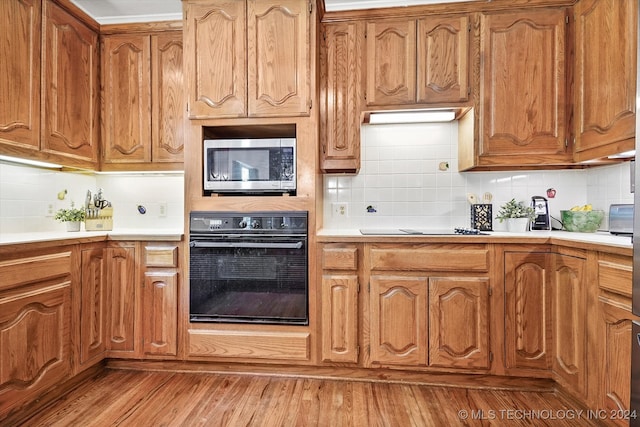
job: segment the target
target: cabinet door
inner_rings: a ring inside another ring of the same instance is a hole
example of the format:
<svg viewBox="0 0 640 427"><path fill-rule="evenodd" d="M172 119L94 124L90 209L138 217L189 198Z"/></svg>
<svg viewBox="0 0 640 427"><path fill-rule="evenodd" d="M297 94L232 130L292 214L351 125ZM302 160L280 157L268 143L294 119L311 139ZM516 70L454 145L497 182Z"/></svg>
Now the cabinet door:
<svg viewBox="0 0 640 427"><path fill-rule="evenodd" d="M357 275L324 275L322 279L322 361L357 363L358 359L358 298L358 280Z"/></svg>
<svg viewBox="0 0 640 427"><path fill-rule="evenodd" d="M630 311L621 308L619 303L605 298L600 298L600 306L602 310L600 341L598 345L603 351L604 360L601 360L598 407L613 411L629 411L631 398L630 392L632 351L632 322L638 318L632 315ZM621 425L628 425L623 418L617 423Z"/></svg>
<svg viewBox="0 0 640 427"><path fill-rule="evenodd" d="M131 357L136 350L136 330L135 326L137 309L136 275L135 264L135 247L129 247L107 248L109 295L108 299L107 334L108 347L110 357L118 356Z"/></svg>
<svg viewBox="0 0 640 427"><path fill-rule="evenodd" d="M104 103L103 126L104 163L138 163L151 161L151 102L150 41L147 35L117 35L104 37L102 45L102 78Z"/></svg>
<svg viewBox="0 0 640 427"><path fill-rule="evenodd" d="M247 0L248 97L249 116L293 116L308 115L310 106L310 3L306 0Z"/></svg>
<svg viewBox="0 0 640 427"><path fill-rule="evenodd" d="M151 36L152 82L152 105L153 113L151 117L152 131L152 144L151 153L153 163L183 162L184 144L185 133L184 112L183 54L182 32L170 32Z"/></svg>
<svg viewBox="0 0 640 427"><path fill-rule="evenodd" d="M39 392L63 381L70 375L70 360L71 285L67 278L51 286L44 286L36 290L30 289L21 294L4 294L0 300L0 418L11 409L37 396Z"/></svg>
<svg viewBox="0 0 640 427"><path fill-rule="evenodd" d="M468 76L469 72L469 19L467 15L457 17L440 17L426 18L418 20L417 41L417 103L459 102L468 100L469 94Z"/></svg>
<svg viewBox="0 0 640 427"><path fill-rule="evenodd" d="M584 284L586 259L556 254L555 259L552 302L552 315L554 350L553 370L556 375L560 376L563 382L580 395L585 394L586 362L586 299L587 293Z"/></svg>
<svg viewBox="0 0 640 427"><path fill-rule="evenodd" d="M429 281L429 366L489 369L489 279L482 278L431 277Z"/></svg>
<svg viewBox="0 0 640 427"><path fill-rule="evenodd" d="M184 37L186 57L185 62L185 73L188 95L188 114L190 119L209 118L238 117L246 116L247 78L246 51L246 5L244 1L230 0L216 0L204 4L189 1L184 4L185 21L184 30ZM291 40L285 42L290 44Z"/></svg>
<svg viewBox="0 0 640 427"><path fill-rule="evenodd" d="M371 276L370 307L371 322L370 326L371 342L371 359L373 363L416 365L425 365L427 352L427 279L423 277Z"/></svg>
<svg viewBox="0 0 640 427"><path fill-rule="evenodd" d="M81 295L80 318L80 363L84 364L90 361L97 362L101 360L106 348L106 288L107 284L106 275L106 261L103 248L83 250L81 254Z"/></svg>
<svg viewBox="0 0 640 427"><path fill-rule="evenodd" d="M177 349L177 303L178 273L174 271L147 271L144 276L144 282L142 294L143 350L145 354L154 355L176 355Z"/></svg>
<svg viewBox="0 0 640 427"><path fill-rule="evenodd" d="M548 10L486 15L482 16L481 43L481 127L480 162L509 165L569 162L571 157L566 148L566 107L567 103L565 77L565 10Z"/></svg>
<svg viewBox="0 0 640 427"><path fill-rule="evenodd" d="M637 2L632 0L582 0L576 4L576 58L575 67L576 89L576 160L581 161L613 154L634 148L636 101Z"/></svg>
<svg viewBox="0 0 640 427"><path fill-rule="evenodd" d="M322 51L322 81L321 114L322 124L320 128L321 148L321 169L326 172L357 172L360 167L360 135L361 89L362 63L361 59L362 47L362 37L359 30L360 24L352 22L328 25L325 29L325 39Z"/></svg>
<svg viewBox="0 0 640 427"><path fill-rule="evenodd" d="M366 106L402 104L412 104L416 102L416 20L406 20L394 21L380 21L366 22L366 56L367 60L366 73Z"/></svg>
<svg viewBox="0 0 640 427"><path fill-rule="evenodd" d="M0 73L2 77L0 84L0 141L38 150L40 145L40 96L41 8L41 0L2 0L0 4L0 27L2 31L0 38L0 51L3 57L0 63Z"/></svg>
<svg viewBox="0 0 640 427"><path fill-rule="evenodd" d="M45 45L43 53L44 83L44 116L42 150L64 155L70 158L93 163L97 162L100 123L99 122L98 37L95 33L64 10L49 0L45 2Z"/></svg>
<svg viewBox="0 0 640 427"><path fill-rule="evenodd" d="M551 326L551 301L549 253L506 252L505 257L505 352L506 358L505 363L507 368L528 368L546 370L551 368L552 353Z"/></svg>

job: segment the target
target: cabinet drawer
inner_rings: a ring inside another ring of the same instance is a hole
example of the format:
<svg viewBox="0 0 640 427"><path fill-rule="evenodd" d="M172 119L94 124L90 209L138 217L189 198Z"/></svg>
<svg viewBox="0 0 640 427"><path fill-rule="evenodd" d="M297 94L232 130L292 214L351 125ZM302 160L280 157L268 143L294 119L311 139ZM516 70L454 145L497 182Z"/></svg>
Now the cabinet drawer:
<svg viewBox="0 0 640 427"><path fill-rule="evenodd" d="M164 247L159 247L147 246L145 249L145 255L144 262L147 267L163 267L176 268L178 263L178 246Z"/></svg>
<svg viewBox="0 0 640 427"><path fill-rule="evenodd" d="M0 262L0 276L2 279L0 282L0 290L12 288L23 284L34 283L70 274L71 268L71 252L65 252L21 258Z"/></svg>
<svg viewBox="0 0 640 427"><path fill-rule="evenodd" d="M328 270L332 269L343 270L357 270L357 248L353 247L324 247L322 251L322 268Z"/></svg>
<svg viewBox="0 0 640 427"><path fill-rule="evenodd" d="M376 270L408 271L415 270L419 271L426 270L449 271L488 271L489 261L489 250L483 245L476 246L466 245L453 246L449 245L428 247L423 246L411 247L372 247L370 251L371 269Z"/></svg>
<svg viewBox="0 0 640 427"><path fill-rule="evenodd" d="M629 257L607 254L601 254L598 263L598 277L600 289L618 294L630 298L632 294L632 259Z"/></svg>

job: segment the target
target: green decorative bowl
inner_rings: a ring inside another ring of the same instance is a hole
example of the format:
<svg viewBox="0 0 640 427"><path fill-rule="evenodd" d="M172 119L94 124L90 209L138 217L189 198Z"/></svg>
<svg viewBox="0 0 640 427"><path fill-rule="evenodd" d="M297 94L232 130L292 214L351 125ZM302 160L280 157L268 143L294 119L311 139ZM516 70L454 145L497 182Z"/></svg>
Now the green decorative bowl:
<svg viewBox="0 0 640 427"><path fill-rule="evenodd" d="M604 217L604 210L580 211L573 211L561 210L561 219L564 229L571 232L594 232L599 229L600 226Z"/></svg>

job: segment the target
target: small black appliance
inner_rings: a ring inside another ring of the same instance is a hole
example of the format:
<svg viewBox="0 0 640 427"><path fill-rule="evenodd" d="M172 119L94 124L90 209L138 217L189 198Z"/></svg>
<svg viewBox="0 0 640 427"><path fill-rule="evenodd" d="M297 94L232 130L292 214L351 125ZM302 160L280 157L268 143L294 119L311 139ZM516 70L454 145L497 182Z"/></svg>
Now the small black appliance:
<svg viewBox="0 0 640 427"><path fill-rule="evenodd" d="M533 196L532 199L531 205L533 208L535 217L531 224L531 230L551 230L550 216L547 199L541 196Z"/></svg>

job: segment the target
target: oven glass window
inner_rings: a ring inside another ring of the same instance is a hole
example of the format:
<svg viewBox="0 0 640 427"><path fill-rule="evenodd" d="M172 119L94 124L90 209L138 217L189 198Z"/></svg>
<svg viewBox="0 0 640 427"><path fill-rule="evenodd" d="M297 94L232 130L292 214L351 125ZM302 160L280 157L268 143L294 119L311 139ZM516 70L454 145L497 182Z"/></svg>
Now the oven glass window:
<svg viewBox="0 0 640 427"><path fill-rule="evenodd" d="M190 310L192 322L261 323L308 324L307 237L297 238L280 237L276 240L254 238L220 242L210 240L191 247L190 262Z"/></svg>

